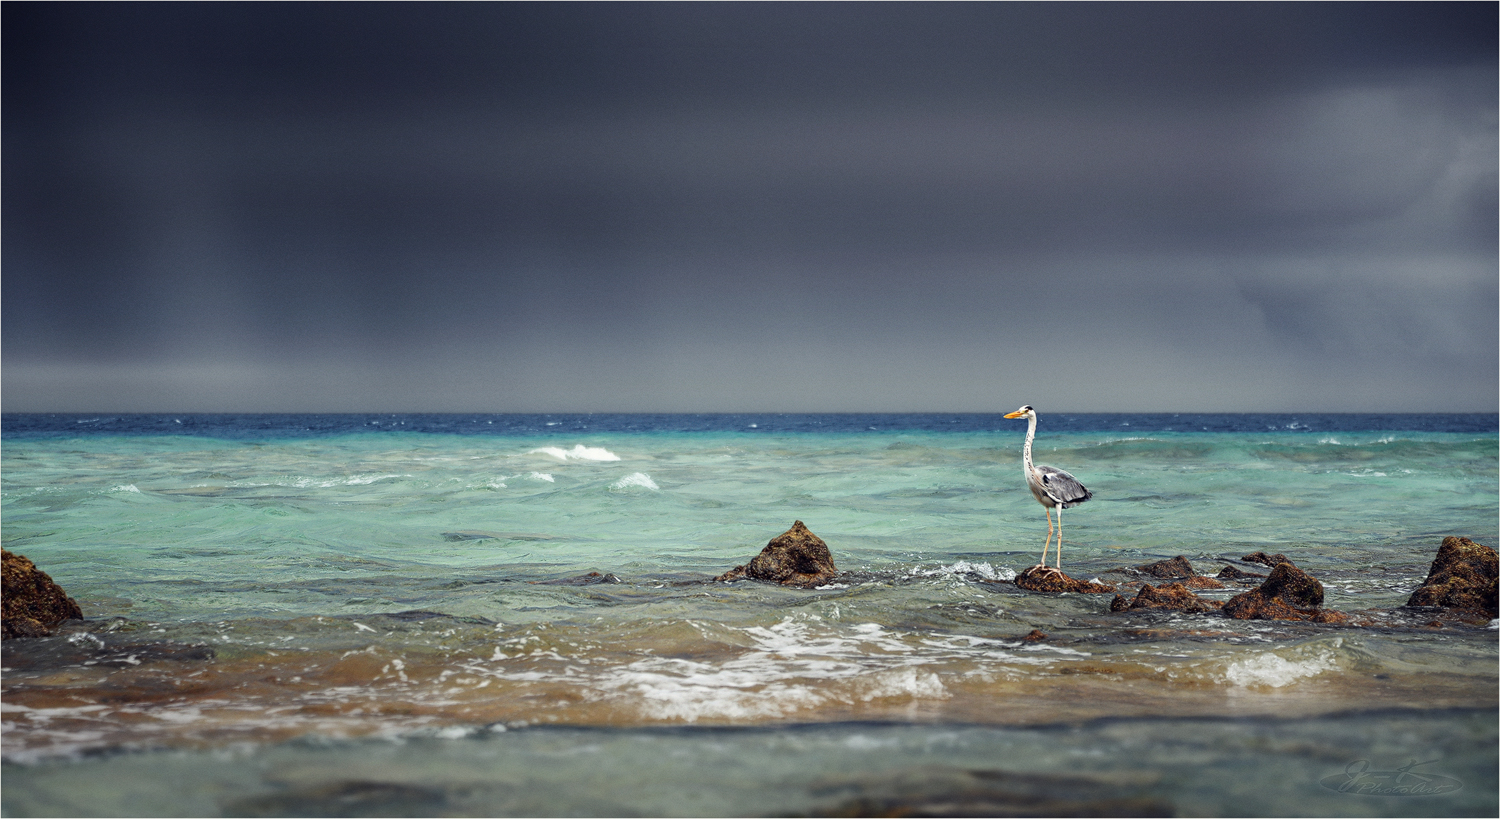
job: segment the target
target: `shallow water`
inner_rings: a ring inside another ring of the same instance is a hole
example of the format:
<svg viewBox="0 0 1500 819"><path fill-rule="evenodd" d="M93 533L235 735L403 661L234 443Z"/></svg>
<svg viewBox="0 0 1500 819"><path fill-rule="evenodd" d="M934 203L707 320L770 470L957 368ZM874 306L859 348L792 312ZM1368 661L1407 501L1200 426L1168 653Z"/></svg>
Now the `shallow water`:
<svg viewBox="0 0 1500 819"><path fill-rule="evenodd" d="M1326 815L1494 815L1496 808L1497 631L1488 622L1400 609L1447 533L1495 544L1499 493L1495 416L1041 416L1036 459L1074 472L1095 498L1065 515L1063 569L1114 584L1131 578L1110 570L1183 554L1209 576L1254 551L1281 552L1325 583L1328 607L1354 614L1360 627L1233 621L1215 615L1108 612L1110 595L1033 595L1006 581L1037 560L1047 523L1020 476L1021 424L990 416L6 416L3 445L4 546L30 557L78 599L89 619L42 640L4 643L3 745L5 814L212 814L756 815L931 806L958 793L973 807L1074 798L1053 812ZM712 582L797 520L827 541L844 576L821 590ZM1412 762L1464 783L1459 791L1416 797L1358 796L1319 784L1361 758L1382 771ZM1252 586L1203 593L1221 600Z"/></svg>

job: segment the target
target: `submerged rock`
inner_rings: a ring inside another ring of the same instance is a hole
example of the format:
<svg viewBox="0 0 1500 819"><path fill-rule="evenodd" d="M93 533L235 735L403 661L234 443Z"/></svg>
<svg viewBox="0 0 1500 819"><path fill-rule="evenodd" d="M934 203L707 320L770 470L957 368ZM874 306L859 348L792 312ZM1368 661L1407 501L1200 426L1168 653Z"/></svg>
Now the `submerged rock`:
<svg viewBox="0 0 1500 819"><path fill-rule="evenodd" d="M1114 612L1148 609L1163 609L1197 613L1203 613L1218 610L1222 604L1213 601L1205 600L1195 594L1183 583L1171 583L1158 586L1147 585L1141 588L1133 600L1128 600L1122 596L1116 596L1111 603L1110 610Z"/></svg>
<svg viewBox="0 0 1500 819"><path fill-rule="evenodd" d="M139 667L162 663L198 663L215 660L216 652L208 645L177 642L168 640L151 642L132 641L138 635L101 632L88 633L87 639L77 639L76 631L70 638L27 643L24 649L14 649L18 641L6 641L0 649L0 657L7 671L43 672L77 668L85 666L119 669Z"/></svg>
<svg viewBox="0 0 1500 819"><path fill-rule="evenodd" d="M1296 565L1282 554L1268 555L1266 553L1257 551L1240 559L1246 562L1251 562L1263 564L1274 569L1277 566L1283 563L1290 565Z"/></svg>
<svg viewBox="0 0 1500 819"><path fill-rule="evenodd" d="M769 542L760 553L747 564L735 568L714 579L725 582L743 579L756 579L799 588L812 588L830 583L838 573L825 542L807 529L803 521L797 520L789 530Z"/></svg>
<svg viewBox="0 0 1500 819"><path fill-rule="evenodd" d="M624 582L612 573L604 574L594 571L584 575L550 580L530 581L530 584L543 585L584 586L605 583L617 584Z"/></svg>
<svg viewBox="0 0 1500 819"><path fill-rule="evenodd" d="M1497 554L1495 550L1466 538L1449 536L1444 539L1425 580L1408 599L1407 606L1427 606L1485 612L1492 618L1497 617L1497 586L1500 573L1497 569Z"/></svg>
<svg viewBox="0 0 1500 819"><path fill-rule="evenodd" d="M1246 572L1235 567L1226 565L1220 571L1216 576L1218 580L1247 581L1259 579L1264 579L1266 575L1254 573Z"/></svg>
<svg viewBox="0 0 1500 819"><path fill-rule="evenodd" d="M1069 592L1091 594L1114 592L1117 587L1075 579L1055 569L1044 569L1040 567L1031 567L1017 575L1014 581L1015 585L1024 589L1041 592Z"/></svg>
<svg viewBox="0 0 1500 819"><path fill-rule="evenodd" d="M1151 776L1138 774L1130 778L1106 775L1072 774L1062 775L994 769L918 766L905 771L861 773L826 779L823 786L828 794L852 794L841 801L815 809L811 815L833 817L1148 817L1179 815L1176 805L1152 795L1156 782Z"/></svg>
<svg viewBox="0 0 1500 819"><path fill-rule="evenodd" d="M1 639L16 637L38 637L48 635L52 627L67 619L84 619L80 607L44 572L38 569L28 558L0 549L0 597L4 597L0 610L0 619L3 623Z"/></svg>
<svg viewBox="0 0 1500 819"><path fill-rule="evenodd" d="M1349 618L1341 613L1323 610L1324 591L1320 582L1288 562L1283 562L1277 566L1259 587L1236 596L1224 603L1222 609L1225 614L1236 619L1301 620L1328 623L1346 622Z"/></svg>

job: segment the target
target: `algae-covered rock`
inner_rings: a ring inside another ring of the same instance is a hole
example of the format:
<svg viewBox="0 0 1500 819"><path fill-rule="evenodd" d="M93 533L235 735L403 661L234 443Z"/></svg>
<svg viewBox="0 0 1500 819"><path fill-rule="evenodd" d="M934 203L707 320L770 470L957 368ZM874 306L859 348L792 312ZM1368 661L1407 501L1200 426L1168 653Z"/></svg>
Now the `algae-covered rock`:
<svg viewBox="0 0 1500 819"><path fill-rule="evenodd" d="M1497 615L1497 554L1495 550L1466 538L1450 536L1444 539L1425 580L1407 601L1407 606L1428 606L1485 612L1492 618Z"/></svg>
<svg viewBox="0 0 1500 819"><path fill-rule="evenodd" d="M1158 586L1146 585L1139 590L1134 600L1128 600L1122 596L1116 596L1111 604L1110 609L1115 612L1148 609L1161 609L1181 611L1193 613L1204 613L1218 610L1221 604L1201 598L1195 594L1183 583L1171 583Z"/></svg>
<svg viewBox="0 0 1500 819"><path fill-rule="evenodd" d="M1332 622L1333 614L1322 615L1323 619L1318 619L1324 596L1322 584L1316 579L1289 563L1283 562L1277 566L1260 586L1236 596L1225 603L1222 610L1227 615L1236 619L1314 620L1321 622Z"/></svg>
<svg viewBox="0 0 1500 819"><path fill-rule="evenodd" d="M46 573L36 568L31 559L0 549L0 580L3 584L3 602L0 606L0 619L3 623L3 634L0 639L46 636L52 627L67 619L83 619L81 609Z"/></svg>
<svg viewBox="0 0 1500 819"><path fill-rule="evenodd" d="M1195 576L1198 574L1185 556L1180 555L1169 560L1159 561L1134 567L1137 572L1161 579L1172 579Z"/></svg>
<svg viewBox="0 0 1500 819"><path fill-rule="evenodd" d="M1280 554L1268 555L1263 552L1258 551L1240 558L1247 562L1259 563L1265 565L1274 569L1278 565L1285 563L1291 565L1296 565L1284 555Z"/></svg>
<svg viewBox="0 0 1500 819"><path fill-rule="evenodd" d="M1127 569L1115 569L1110 572L1131 575L1141 575L1162 580L1171 580L1176 581L1190 588L1203 589L1224 589L1223 584L1212 578L1199 575L1186 557L1180 555L1171 559L1140 565Z"/></svg>
<svg viewBox="0 0 1500 819"><path fill-rule="evenodd" d="M1262 580L1267 576L1265 575L1243 571L1233 566L1225 565L1215 577L1220 580L1245 581Z"/></svg>
<svg viewBox="0 0 1500 819"><path fill-rule="evenodd" d="M769 542L760 553L747 564L737 567L714 579L718 581L732 581L746 578L778 583L785 586L812 588L830 583L838 573L826 543L808 530L802 521L797 520L789 530Z"/></svg>
<svg viewBox="0 0 1500 819"><path fill-rule="evenodd" d="M1059 570L1035 566L1020 573L1014 580L1015 586L1032 591L1057 593L1066 592L1093 594L1114 592L1117 587L1086 581L1078 580L1063 573Z"/></svg>

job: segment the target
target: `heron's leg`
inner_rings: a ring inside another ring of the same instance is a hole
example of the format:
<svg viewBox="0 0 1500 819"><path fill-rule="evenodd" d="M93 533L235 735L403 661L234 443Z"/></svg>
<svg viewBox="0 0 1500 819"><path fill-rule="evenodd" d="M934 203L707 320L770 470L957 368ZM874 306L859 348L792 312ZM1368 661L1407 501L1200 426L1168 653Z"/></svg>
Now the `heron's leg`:
<svg viewBox="0 0 1500 819"><path fill-rule="evenodd" d="M1061 559L1062 527L1062 514L1063 508L1060 504L1058 508L1057 525L1056 565L1060 571Z"/></svg>
<svg viewBox="0 0 1500 819"><path fill-rule="evenodd" d="M1044 507L1044 511L1047 517L1048 527L1047 539L1044 542L1044 549L1038 567L1046 567L1046 556L1049 550L1053 533L1053 526L1049 507Z"/></svg>

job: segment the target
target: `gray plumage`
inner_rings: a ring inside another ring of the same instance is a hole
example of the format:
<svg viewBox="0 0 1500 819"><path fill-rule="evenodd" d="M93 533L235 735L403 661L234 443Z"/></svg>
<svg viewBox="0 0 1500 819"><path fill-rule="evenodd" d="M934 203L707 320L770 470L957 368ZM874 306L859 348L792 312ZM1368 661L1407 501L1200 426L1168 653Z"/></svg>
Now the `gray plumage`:
<svg viewBox="0 0 1500 819"><path fill-rule="evenodd" d="M1092 497L1092 492L1086 488L1073 476L1067 472L1047 465L1036 465L1029 474L1035 479L1029 479L1028 483L1037 499L1045 505L1067 508L1083 503Z"/></svg>

